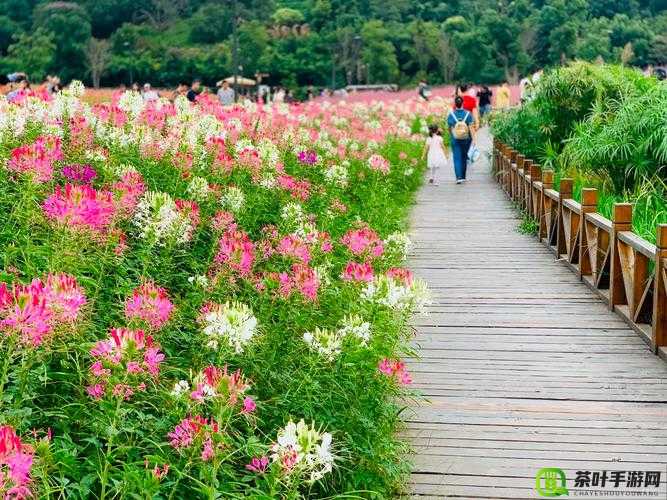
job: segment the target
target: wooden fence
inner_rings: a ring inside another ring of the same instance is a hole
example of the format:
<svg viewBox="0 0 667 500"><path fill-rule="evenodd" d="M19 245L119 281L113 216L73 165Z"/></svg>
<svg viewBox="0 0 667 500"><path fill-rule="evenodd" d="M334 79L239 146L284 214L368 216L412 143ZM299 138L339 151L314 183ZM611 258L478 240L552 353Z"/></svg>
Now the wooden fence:
<svg viewBox="0 0 667 500"><path fill-rule="evenodd" d="M553 171L544 171L535 163L499 141L494 139L493 168L499 183L512 200L539 222L538 238L561 260L567 264L585 283L606 301L610 309L616 312L650 345L654 352L667 360L667 247L667 223L657 226L656 246L632 233L632 204L618 203L614 205L612 221L597 213L597 189L583 188L580 202L572 199L573 179L562 179L558 191L553 188Z"/></svg>

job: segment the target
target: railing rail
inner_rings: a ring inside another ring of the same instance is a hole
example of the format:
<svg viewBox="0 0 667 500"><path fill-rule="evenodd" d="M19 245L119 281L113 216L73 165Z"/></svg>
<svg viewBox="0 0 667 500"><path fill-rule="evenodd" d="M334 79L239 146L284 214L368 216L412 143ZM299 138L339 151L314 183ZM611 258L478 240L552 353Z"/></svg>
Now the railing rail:
<svg viewBox="0 0 667 500"><path fill-rule="evenodd" d="M493 154L493 170L501 187L514 202L539 222L538 237L558 258L579 275L580 279L600 295L610 308L622 317L651 347L654 352L667 360L667 224L657 225L656 246L632 232L632 205L625 203L614 204L612 221L597 213L597 190L590 188L583 188L580 201L573 200L573 179L561 179L558 191L553 188L553 171L542 171L539 165L496 139Z"/></svg>

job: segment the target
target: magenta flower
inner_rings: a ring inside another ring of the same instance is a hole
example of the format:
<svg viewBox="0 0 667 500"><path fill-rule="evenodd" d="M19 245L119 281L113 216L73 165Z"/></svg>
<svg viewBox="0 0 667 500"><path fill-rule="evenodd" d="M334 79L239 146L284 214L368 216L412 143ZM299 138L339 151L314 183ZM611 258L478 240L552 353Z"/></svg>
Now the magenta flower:
<svg viewBox="0 0 667 500"><path fill-rule="evenodd" d="M369 262L365 263L348 262L345 267L342 274L342 279L346 281L368 282L373 281L374 275L372 266Z"/></svg>
<svg viewBox="0 0 667 500"><path fill-rule="evenodd" d="M150 281L143 284L134 290L132 296L125 302L125 313L127 318L131 320L136 318L141 320L148 324L153 329L158 330L168 321L174 306L168 297L166 290Z"/></svg>
<svg viewBox="0 0 667 500"><path fill-rule="evenodd" d="M21 146L12 150L10 159L7 164L7 169L13 172L29 175L35 182L41 183L48 182L53 179L53 165L55 161L62 160L63 156L61 145L61 138L54 136L39 136L33 144Z"/></svg>
<svg viewBox="0 0 667 500"><path fill-rule="evenodd" d="M253 413L256 409L256 404L254 400L250 397L245 397L243 402L243 406L242 413L246 413L248 414Z"/></svg>
<svg viewBox="0 0 667 500"><path fill-rule="evenodd" d="M89 396L96 400L97 400L101 399L104 395L105 391L105 388L103 384L97 383L99 384L94 384L87 387L86 390Z"/></svg>
<svg viewBox="0 0 667 500"><path fill-rule="evenodd" d="M362 227L364 228L349 231L341 238L341 242L355 255L362 255L369 254L369 256L378 257L384 252L384 244L375 231L367 227Z"/></svg>
<svg viewBox="0 0 667 500"><path fill-rule="evenodd" d="M215 258L216 263L224 264L232 270L238 272L242 277L250 274L255 259L254 250L255 245L244 231L228 229L222 236L219 241L219 250Z"/></svg>
<svg viewBox="0 0 667 500"><path fill-rule="evenodd" d="M98 191L87 185L79 186L67 184L64 191L58 186L53 194L46 199L43 205L43 211L48 218L65 227L76 229L83 229L98 232L105 232L112 223L116 213L111 192Z"/></svg>
<svg viewBox="0 0 667 500"><path fill-rule="evenodd" d="M62 168L62 175L70 181L80 184L90 184L97 176L97 172L89 165L72 164Z"/></svg>
<svg viewBox="0 0 667 500"><path fill-rule="evenodd" d="M378 364L378 370L384 375L388 377L392 377L401 384L408 385L412 383L412 379L404 363L399 360L392 360L385 358Z"/></svg>
<svg viewBox="0 0 667 500"><path fill-rule="evenodd" d="M269 460L267 456L263 456L261 457L256 457L252 458L251 462L245 466L247 470L258 474L262 474L266 472L267 468L268 468Z"/></svg>
<svg viewBox="0 0 667 500"><path fill-rule="evenodd" d="M313 165L317 163L318 159L317 153L314 151L302 151L297 154L298 160L302 163L308 165Z"/></svg>

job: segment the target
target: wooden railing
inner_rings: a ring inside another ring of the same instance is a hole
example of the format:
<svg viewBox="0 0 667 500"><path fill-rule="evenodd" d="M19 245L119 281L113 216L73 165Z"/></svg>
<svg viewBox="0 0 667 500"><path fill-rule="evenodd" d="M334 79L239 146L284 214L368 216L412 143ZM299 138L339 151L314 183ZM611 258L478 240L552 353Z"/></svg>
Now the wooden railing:
<svg viewBox="0 0 667 500"><path fill-rule="evenodd" d="M537 238L578 275L580 279L605 300L611 310L617 313L650 345L654 352L667 360L667 306L667 223L657 226L656 246L650 243L632 232L632 205L625 203L614 204L612 221L597 213L597 190L589 188L582 189L581 202L572 199L573 179L561 179L558 192L553 187L553 171L542 171L538 165L498 140L494 140L493 167L497 180L508 196L539 223Z"/></svg>

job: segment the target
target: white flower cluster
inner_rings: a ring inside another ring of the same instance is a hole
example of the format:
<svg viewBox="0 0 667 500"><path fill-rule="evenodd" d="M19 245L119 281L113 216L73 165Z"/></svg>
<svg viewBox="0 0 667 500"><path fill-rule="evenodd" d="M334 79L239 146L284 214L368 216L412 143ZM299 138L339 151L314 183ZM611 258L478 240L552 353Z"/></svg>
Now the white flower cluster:
<svg viewBox="0 0 667 500"><path fill-rule="evenodd" d="M120 164L116 165L104 162L103 167L106 171L112 175L117 178L122 178L125 174L130 173L137 173L136 169L133 165L129 164Z"/></svg>
<svg viewBox="0 0 667 500"><path fill-rule="evenodd" d="M325 171L325 178L328 183L336 185L344 189L348 184L348 171L346 167L342 165L333 165Z"/></svg>
<svg viewBox="0 0 667 500"><path fill-rule="evenodd" d="M282 207L281 214L281 218L287 222L289 226L293 227L297 227L302 225L305 218L303 207L299 203L293 202L289 202Z"/></svg>
<svg viewBox="0 0 667 500"><path fill-rule="evenodd" d="M203 316L204 326L203 332L208 339L207 346L212 349L218 349L221 343L226 344L234 348L236 353L242 353L245 346L250 342L257 330L257 320L253 314L252 310L246 305L238 302L234 302L221 305L216 304Z"/></svg>
<svg viewBox="0 0 667 500"><path fill-rule="evenodd" d="M313 424L307 425L302 418L296 425L292 420L282 429L278 432L277 439L271 449L271 458L274 463L278 463L284 473L293 476L307 476L306 481L313 482L317 481L333 470L334 456L331 449L332 437L330 433L320 433Z"/></svg>
<svg viewBox="0 0 667 500"><path fill-rule="evenodd" d="M206 287L209 285L209 281L206 275L196 275L188 277L188 282L192 284L194 284L200 287Z"/></svg>
<svg viewBox="0 0 667 500"><path fill-rule="evenodd" d="M303 337L304 341L309 345L312 350L318 353L329 361L332 361L340 354L344 338L340 331L325 329L317 327L313 332L304 332Z"/></svg>
<svg viewBox="0 0 667 500"><path fill-rule="evenodd" d="M187 192L194 200L198 202L202 202L206 200L209 196L211 192L207 181L205 178L197 176L193 176L190 181L187 188Z"/></svg>
<svg viewBox="0 0 667 500"><path fill-rule="evenodd" d="M190 386L187 380L181 380L176 383L175 384L173 389L171 393L172 396L176 397L180 397L187 393L190 389Z"/></svg>
<svg viewBox="0 0 667 500"><path fill-rule="evenodd" d="M384 275L380 275L367 285L362 293L362 297L368 301L397 310L424 312L426 307L431 301L431 295L424 280L414 279L411 285L406 285L390 277Z"/></svg>
<svg viewBox="0 0 667 500"><path fill-rule="evenodd" d="M242 190L237 187L233 186L229 186L221 197L221 202L222 206L228 210L233 213L239 213L243 206L245 202L245 196Z"/></svg>
<svg viewBox="0 0 667 500"><path fill-rule="evenodd" d="M76 98L80 98L84 95L85 91L85 86L81 81L77 80L72 80L66 89L62 90L65 94Z"/></svg>
<svg viewBox="0 0 667 500"><path fill-rule="evenodd" d="M192 236L193 229L190 219L179 211L173 199L167 193L150 191L144 194L138 205L132 221L139 231L139 236L157 245L162 246L171 241L181 244L188 242Z"/></svg>
<svg viewBox="0 0 667 500"><path fill-rule="evenodd" d="M395 232L387 236L387 237L384 241L385 252L397 258L398 260L403 261L407 258L408 253L412 246L412 243L407 234L403 232Z"/></svg>
<svg viewBox="0 0 667 500"><path fill-rule="evenodd" d="M144 105L143 99L140 93L131 91L125 91L120 97L118 103L119 108L133 116L139 115L143 109Z"/></svg>
<svg viewBox="0 0 667 500"><path fill-rule="evenodd" d="M343 318L341 327L339 333L343 336L350 336L359 339L362 345L367 345L371 335L371 325L358 315L348 315Z"/></svg>

